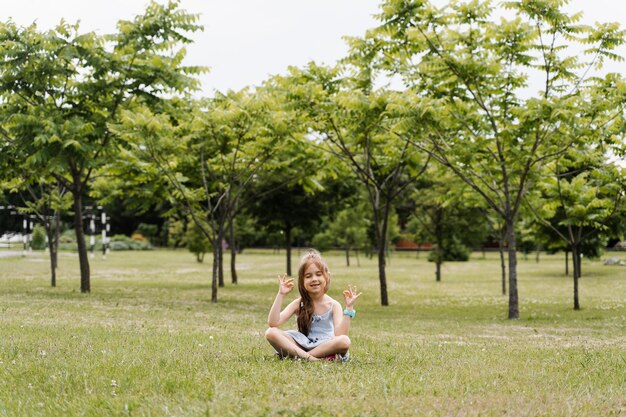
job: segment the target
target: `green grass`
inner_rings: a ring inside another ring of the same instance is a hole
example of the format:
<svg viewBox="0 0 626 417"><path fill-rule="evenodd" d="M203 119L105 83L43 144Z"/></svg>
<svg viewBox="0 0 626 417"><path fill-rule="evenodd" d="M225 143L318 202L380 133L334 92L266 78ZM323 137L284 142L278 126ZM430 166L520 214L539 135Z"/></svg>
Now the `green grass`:
<svg viewBox="0 0 626 417"><path fill-rule="evenodd" d="M190 253L169 251L112 253L105 262L98 256L92 262L92 294L80 294L76 255L62 253L57 289L49 286L48 262L44 254L0 259L0 416L403 416L407 415L492 416L621 416L626 415L626 267L603 266L601 261L583 262L584 276L580 281L581 311L573 311L572 279L563 275L563 257L543 255L541 261L521 259L519 265L520 320L507 320L507 298L500 294L499 264L495 254L475 254L470 262L444 264L442 283L434 281L434 266L413 254L394 254L388 268L390 307L381 307L376 261L361 257L361 266L346 267L341 253L326 256L333 274L330 295L338 299L344 286L356 283L364 293L357 304L358 313L351 330L352 360L347 364L276 360L263 337L267 314L277 289L275 276L284 271L284 254L249 250L239 257L239 285L220 288L217 305L210 302L210 263L198 264Z"/></svg>

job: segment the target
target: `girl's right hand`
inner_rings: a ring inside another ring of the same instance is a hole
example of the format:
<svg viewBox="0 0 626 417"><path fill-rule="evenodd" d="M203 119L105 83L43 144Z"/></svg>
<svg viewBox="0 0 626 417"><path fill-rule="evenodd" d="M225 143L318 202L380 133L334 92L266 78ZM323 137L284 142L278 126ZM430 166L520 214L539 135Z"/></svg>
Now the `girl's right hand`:
<svg viewBox="0 0 626 417"><path fill-rule="evenodd" d="M293 288L295 284L294 285L294 280L293 278L289 278L287 274L283 274L282 276L278 275L279 287L279 294L284 295L288 294Z"/></svg>

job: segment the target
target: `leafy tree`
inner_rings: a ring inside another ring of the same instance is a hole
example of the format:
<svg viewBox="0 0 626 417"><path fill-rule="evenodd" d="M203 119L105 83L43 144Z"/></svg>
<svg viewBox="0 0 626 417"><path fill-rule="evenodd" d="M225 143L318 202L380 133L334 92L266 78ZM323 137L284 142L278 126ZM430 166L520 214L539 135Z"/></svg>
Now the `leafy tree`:
<svg viewBox="0 0 626 417"><path fill-rule="evenodd" d="M212 301L217 303L217 287L223 285L222 246L228 223L232 221L241 204L241 199L261 168L267 163L280 141L291 134L279 112L267 104L271 97L245 89L238 92L219 94L213 99L171 102L166 113L155 113L143 105L122 113L121 123L112 129L132 145L132 152L139 160L152 164L167 182L170 202L174 207L188 215L211 243L213 254Z"/></svg>
<svg viewBox="0 0 626 417"><path fill-rule="evenodd" d="M176 0L163 5L151 2L144 13L131 21L119 21L117 34L101 36L94 33L79 33L78 24L72 25L62 22L54 29L41 33L34 24L23 28L9 22L0 24L0 95L2 99L1 124L4 140L11 144L11 149L19 149L19 155L3 152L3 157L12 158L26 154L25 158L16 159L16 163L37 170L45 170L69 191L73 198L74 225L78 246L82 292L90 292L90 271L84 235L82 198L88 193L93 174L117 156L120 149L126 146L125 141L109 129L109 124L116 121L121 111L137 100L152 106L158 106L162 96L181 93L196 88L199 82L193 77L203 69L181 66L186 51L179 46L192 42L185 34L201 29L196 23L198 16L181 11Z"/></svg>
<svg viewBox="0 0 626 417"><path fill-rule="evenodd" d="M444 261L465 261L469 259L470 248L482 243L485 237L485 226L479 203L469 188L441 166L432 166L423 178L428 178L430 184L416 191L415 206L415 211L408 229L415 234L418 241L426 241L434 243L434 247L429 257L436 265L436 282L441 281L441 266Z"/></svg>
<svg viewBox="0 0 626 417"><path fill-rule="evenodd" d="M361 45L358 40L352 40L354 52L351 58L350 75L342 78L338 69L325 68L312 64L302 70L292 69L290 76L293 81L291 100L311 116L310 128L325 149L349 167L360 183L364 186L373 216L373 225L378 258L379 279L382 305L388 305L386 266L386 255L389 220L395 198L423 171L425 164L411 148L407 141L401 140L387 131L393 123L388 107L393 95L382 89L376 90L374 86L374 77L367 52L360 54L358 48L367 49L367 45Z"/></svg>
<svg viewBox="0 0 626 417"><path fill-rule="evenodd" d="M334 246L343 248L346 258L346 265L350 267L350 250L355 251L358 260L358 250L366 245L367 239L367 231L370 225L367 208L361 204L352 207L343 209L331 217L327 217L321 226L322 232L316 234L313 240L314 246L322 250L329 249Z"/></svg>
<svg viewBox="0 0 626 417"><path fill-rule="evenodd" d="M193 224L187 231L187 238L186 236L187 246L189 251L196 255L197 262L202 263L204 259L204 255L207 253L212 252L211 243L206 237L201 230L197 225Z"/></svg>
<svg viewBox="0 0 626 417"><path fill-rule="evenodd" d="M33 229L31 240L31 248L37 250L42 250L46 248L46 234L44 228L37 223Z"/></svg>
<svg viewBox="0 0 626 417"><path fill-rule="evenodd" d="M599 256L598 249L605 246L609 237L618 237L625 227L617 225L611 225L611 221L615 219L624 203L624 196L626 192L626 176L622 168L605 162L603 154L589 150L583 155L572 152L554 162L551 167L553 175L540 185L542 197L540 207L532 208L541 223L550 228L568 247L572 254L574 299L574 310L580 310L579 291L579 279L582 275L581 257L585 249L591 257Z"/></svg>
<svg viewBox="0 0 626 417"><path fill-rule="evenodd" d="M324 201L318 193L306 189L301 183L297 182L298 177L286 177L277 170L273 170L271 178L267 178L256 185L255 191L257 196L255 203L248 208L261 223L273 228L280 230L286 252L286 273L292 276L292 247L295 236L294 231L298 229L309 229L317 225L320 220L324 210ZM300 166L294 164L293 168Z"/></svg>
<svg viewBox="0 0 626 417"><path fill-rule="evenodd" d="M506 1L502 5L516 14L513 18L496 18L490 1L454 2L440 9L423 0L386 0L382 6L381 25L369 33L368 39L379 48L380 66L399 76L408 87L403 102L398 103L398 111L405 114L406 124L397 126L396 134L408 140L448 168L477 192L505 224L509 268L509 300L508 317L515 320L520 316L517 283L517 242L515 228L524 195L538 181L542 166L567 151L578 138L562 135L563 128L575 122L581 110L589 105L582 93L583 87L593 87L587 71L599 68L604 59L618 58L612 51L623 42L623 33L617 24L601 24L591 27L577 24L581 14L569 15L562 10L564 0ZM538 92L529 88L529 78L544 80ZM576 48L582 45L585 54L581 54Z"/></svg>

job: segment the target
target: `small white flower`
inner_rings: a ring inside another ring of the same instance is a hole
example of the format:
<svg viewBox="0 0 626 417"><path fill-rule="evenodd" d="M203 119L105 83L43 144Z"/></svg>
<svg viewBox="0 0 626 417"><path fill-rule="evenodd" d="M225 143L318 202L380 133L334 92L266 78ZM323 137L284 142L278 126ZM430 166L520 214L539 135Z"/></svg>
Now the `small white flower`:
<svg viewBox="0 0 626 417"><path fill-rule="evenodd" d="M212 340L215 338L213 336L209 336L209 339Z"/></svg>
<svg viewBox="0 0 626 417"><path fill-rule="evenodd" d="M112 379L114 380L111 380L111 387L117 387L117 383L116 380Z"/></svg>
<svg viewBox="0 0 626 417"><path fill-rule="evenodd" d="M202 348L203 346L203 344L198 344L198 347Z"/></svg>

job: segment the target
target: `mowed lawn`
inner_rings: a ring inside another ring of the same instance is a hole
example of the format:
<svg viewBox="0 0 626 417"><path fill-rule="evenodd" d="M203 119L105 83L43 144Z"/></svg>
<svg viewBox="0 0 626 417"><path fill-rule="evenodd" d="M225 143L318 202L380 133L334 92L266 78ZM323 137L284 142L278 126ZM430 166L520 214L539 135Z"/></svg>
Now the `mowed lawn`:
<svg viewBox="0 0 626 417"><path fill-rule="evenodd" d="M113 252L106 261L97 256L92 261L91 295L79 293L78 261L74 254L62 253L57 288L50 288L46 254L0 258L0 416L492 416L626 416L626 267L604 266L601 260L584 262L580 289L581 311L573 311L573 280L565 275L563 255L543 255L537 264L534 255L519 261L520 320L507 320L508 297L501 295L499 260L496 253L475 253L469 262L444 264L442 283L435 282L434 265L426 261L426 254L392 254L388 267L389 306L381 307L376 261L362 257L347 268L342 252L325 254L332 272L330 295L340 300L342 288L352 283L363 291L351 329L351 361L346 364L277 360L264 338L267 314L277 289L276 276L285 271L284 252L247 250L238 257L239 285L232 285L226 269L226 286L219 289L217 305L210 302L210 260L200 265L189 252L160 250L145 252ZM626 259L626 254L608 254ZM294 249L294 271L298 253Z"/></svg>

